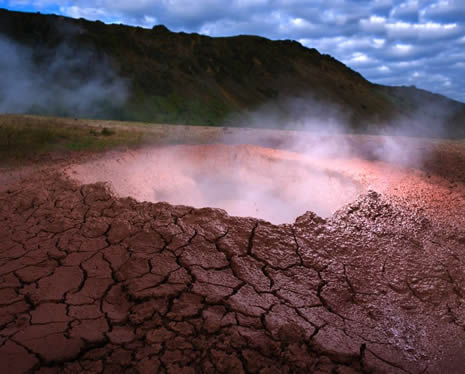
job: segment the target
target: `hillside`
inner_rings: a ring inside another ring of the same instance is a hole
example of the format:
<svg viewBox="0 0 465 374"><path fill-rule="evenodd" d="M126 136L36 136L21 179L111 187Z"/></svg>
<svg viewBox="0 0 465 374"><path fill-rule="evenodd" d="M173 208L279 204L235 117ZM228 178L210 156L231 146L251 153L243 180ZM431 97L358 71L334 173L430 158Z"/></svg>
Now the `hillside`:
<svg viewBox="0 0 465 374"><path fill-rule="evenodd" d="M195 34L175 33L160 25L150 29L106 24L57 16L15 12L0 10L0 36L27 49L36 75L46 72L37 85L41 87L49 83L58 94L50 94L51 99L33 102L30 106L21 106L22 110L17 110L13 104L2 111L154 122L218 125L248 125L249 118L245 113L265 107L273 112L273 123L263 123L263 126L282 126L299 115L323 117L329 113L337 113L354 131L373 131L391 121L420 116L419 124L401 131L414 134L438 135L430 124L445 123L447 136L465 136L465 104L461 103L411 87L388 87L372 84L359 74L333 58L289 40L273 41L257 36L243 36L215 38ZM65 62L72 61L72 69L52 68L57 55ZM73 94L89 98L90 102L74 104ZM70 98L64 99L57 85L64 85ZM81 84L94 79L97 84L87 85L83 88ZM3 94L0 88L0 103ZM16 95L25 95L25 90Z"/></svg>

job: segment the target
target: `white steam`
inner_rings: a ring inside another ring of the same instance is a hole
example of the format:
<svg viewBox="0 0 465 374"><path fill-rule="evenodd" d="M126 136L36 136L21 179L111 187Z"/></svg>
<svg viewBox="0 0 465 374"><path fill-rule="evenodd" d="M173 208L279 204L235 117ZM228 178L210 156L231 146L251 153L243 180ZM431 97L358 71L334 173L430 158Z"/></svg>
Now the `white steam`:
<svg viewBox="0 0 465 374"><path fill-rule="evenodd" d="M0 36L0 113L25 113L88 117L102 117L115 108L121 107L127 99L128 89L126 81L117 76L108 59L89 49L74 50L69 44L62 44L53 49L43 47L31 48Z"/></svg>
<svg viewBox="0 0 465 374"><path fill-rule="evenodd" d="M149 147L138 151L108 154L105 158L73 167L68 174L84 183L91 183L99 181L109 182L118 196L129 196L141 201L156 202L160 201L196 207L213 207L225 209L230 215L259 217L274 223L290 223L309 210L323 217L331 216L337 209L355 200L358 195L371 189L381 192L387 191L392 183L401 183L411 169L421 169L424 160L429 154L434 143L427 140L397 135L385 136L344 134L348 129L340 112L312 101L307 101L304 110L293 112L296 123L301 131L225 128L216 140L216 144ZM249 115L250 125L261 123L261 127L278 127L276 113L269 108ZM400 122L391 126L391 132L403 133L402 127L409 124ZM324 112L330 116L325 121Z"/></svg>
<svg viewBox="0 0 465 374"><path fill-rule="evenodd" d="M159 148L148 148L132 153L113 153L102 159L73 167L70 175L85 183L104 181L110 182L114 191L120 196L129 196L141 201L166 201L170 203L198 207L213 207L225 209L230 215L259 217L274 223L285 223L292 222L299 216L310 210L324 217L329 216L337 209L353 200L360 192L361 186L354 180L340 172L328 170L322 165L318 165L301 154L248 145L235 145L214 144L210 145L182 145Z"/></svg>
<svg viewBox="0 0 465 374"><path fill-rule="evenodd" d="M304 153L313 158L334 158L361 157L406 167L421 168L432 151L433 143L424 138L442 138L452 136L448 132L446 123L456 112L457 108L447 100L437 100L433 102L425 100L423 106L420 98L414 99L419 109L411 112L407 115L400 115L395 120L365 124L360 130L356 130L350 123L352 114L338 105L310 97L289 98L282 99L275 102L266 104L254 111L233 117L231 121L237 125L255 128L297 130L298 134L290 137L284 136L281 142L282 147ZM250 142L249 136L243 137L239 136L232 140L236 143ZM253 139L254 144L268 145L257 139ZM363 142L357 132L370 135L363 135Z"/></svg>

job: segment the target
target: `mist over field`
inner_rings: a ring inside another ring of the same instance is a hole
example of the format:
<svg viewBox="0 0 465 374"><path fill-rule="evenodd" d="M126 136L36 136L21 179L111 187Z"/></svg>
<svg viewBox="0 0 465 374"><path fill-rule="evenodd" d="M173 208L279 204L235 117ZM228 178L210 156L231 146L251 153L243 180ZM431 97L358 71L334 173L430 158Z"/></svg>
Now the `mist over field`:
<svg viewBox="0 0 465 374"><path fill-rule="evenodd" d="M305 100L287 100L288 115L295 121L286 123L280 116L276 107L269 105L248 114L248 120L240 124L249 128L239 129L227 128L208 144L163 146L149 145L137 151L110 154L101 159L74 167L71 176L84 183L109 182L113 191L120 196L128 196L140 201L158 202L163 201L171 204L192 206L197 208L208 207L220 208L235 216L258 217L276 224L290 223L307 211L311 211L322 217L329 217L369 189L382 193L398 181L389 175L406 169L420 169L433 152L432 143L419 140L401 135L387 136L351 136L346 114L337 106L308 98ZM380 176L374 185L369 182L359 180L361 174L367 173L370 163L386 171L386 176ZM402 135L406 124L401 121L389 125L390 129ZM282 131L287 126L301 131ZM435 131L442 131L440 125Z"/></svg>
<svg viewBox="0 0 465 374"><path fill-rule="evenodd" d="M355 157L355 152L370 159L391 163L399 166L412 167L421 167L424 161L431 154L431 148L425 145L420 148L408 146L413 142L412 136L440 138L448 137L448 131L445 123L456 111L446 102L437 102L407 115L400 115L389 121L373 123L359 129L350 124L351 111L334 103L322 100L310 95L301 97L289 97L267 103L252 111L248 111L232 117L229 121L237 125L254 128L283 129L302 131L314 135L313 137L295 137L284 141L285 147L307 155L315 159L330 157L334 158ZM356 146L348 141L344 134L365 134L380 135L376 141L361 143ZM224 141L238 143L259 142L259 139L250 139L249 135L237 135L226 136Z"/></svg>

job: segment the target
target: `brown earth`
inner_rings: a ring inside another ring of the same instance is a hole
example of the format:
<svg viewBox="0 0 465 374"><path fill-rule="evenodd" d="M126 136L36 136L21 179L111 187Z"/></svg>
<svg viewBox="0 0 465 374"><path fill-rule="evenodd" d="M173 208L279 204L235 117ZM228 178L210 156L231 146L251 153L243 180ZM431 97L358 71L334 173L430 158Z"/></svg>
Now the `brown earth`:
<svg viewBox="0 0 465 374"><path fill-rule="evenodd" d="M62 170L74 170L73 160L56 165L0 172L0 366L5 373L108 372L213 373L464 373L465 356L465 154L463 145L448 143L437 145L421 168L399 167L368 154L341 160L326 160L325 168L351 176L361 184L361 195L325 220L308 211L291 224L276 225L254 218L230 217L224 210L144 202L115 196L103 183L83 184L68 178ZM262 148L248 147L253 155Z"/></svg>

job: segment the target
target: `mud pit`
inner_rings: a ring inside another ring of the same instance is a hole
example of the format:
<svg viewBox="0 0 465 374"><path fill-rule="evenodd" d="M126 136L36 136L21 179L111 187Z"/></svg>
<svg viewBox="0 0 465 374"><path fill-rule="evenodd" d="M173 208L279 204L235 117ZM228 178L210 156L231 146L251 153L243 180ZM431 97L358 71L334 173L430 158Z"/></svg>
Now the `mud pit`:
<svg viewBox="0 0 465 374"><path fill-rule="evenodd" d="M325 219L306 212L292 224L276 225L254 218L233 217L218 209L201 209L115 197L103 184L82 185L64 174L79 176L86 162L78 166L68 163L18 177L4 176L0 199L0 365L6 373L42 372L234 373L463 373L465 358L465 197L463 148L439 147L422 170L400 168L378 161L355 158L302 166L313 173L330 172L354 182L361 195ZM285 157L296 157L291 151Z"/></svg>
<svg viewBox="0 0 465 374"><path fill-rule="evenodd" d="M310 210L323 217L330 216L339 208L355 199L361 191L361 185L343 172L328 169L298 153L248 145L215 145L182 145L142 150L138 152L124 152L110 154L105 158L73 167L68 174L82 183L109 182L113 191L121 197L132 197L140 201L158 202L163 201L177 205L186 205L198 208L209 207L225 209L230 215L261 218L276 224L294 222L297 217Z"/></svg>

